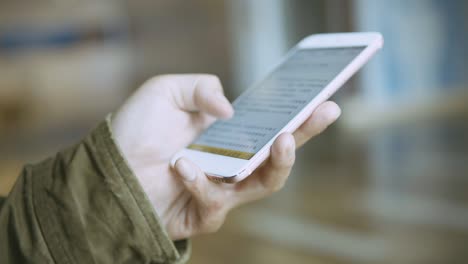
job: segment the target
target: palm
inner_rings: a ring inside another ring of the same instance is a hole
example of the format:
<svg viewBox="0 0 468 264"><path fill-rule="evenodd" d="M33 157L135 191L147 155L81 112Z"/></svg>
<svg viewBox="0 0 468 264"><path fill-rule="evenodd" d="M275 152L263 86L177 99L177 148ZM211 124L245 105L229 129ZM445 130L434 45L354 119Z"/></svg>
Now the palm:
<svg viewBox="0 0 468 264"><path fill-rule="evenodd" d="M155 82L161 82L161 80L153 80L148 82L131 97L117 114L113 121L114 132L120 140L119 144L143 187L152 203L171 237L180 238L185 234L191 234L191 226L197 226L195 222L199 214L197 204L170 166L170 160L173 155L192 141L216 119L212 116L204 112L187 111L175 93L178 87L174 87L174 82L167 82L158 89L153 88ZM131 118L138 115L139 119Z"/></svg>
<svg viewBox="0 0 468 264"><path fill-rule="evenodd" d="M198 113L189 113L180 109L177 105L169 100L154 107L154 113L168 113L168 115L161 116L155 115L148 115L158 117L147 121L152 123L156 126L159 124L166 124L155 131L152 129L147 129L143 138L153 138L156 140L149 143L150 152L149 156L153 156L154 167L146 172L149 174L143 177L153 178L158 177L157 184L153 185L151 193L155 194L151 198L151 199L169 234L175 239L188 237L199 224L200 217L203 213L198 205L197 201L185 187L181 180L175 175L175 171L170 166L170 160L173 155L194 140L201 131L214 121L214 118L206 114ZM157 201L165 201L163 204Z"/></svg>

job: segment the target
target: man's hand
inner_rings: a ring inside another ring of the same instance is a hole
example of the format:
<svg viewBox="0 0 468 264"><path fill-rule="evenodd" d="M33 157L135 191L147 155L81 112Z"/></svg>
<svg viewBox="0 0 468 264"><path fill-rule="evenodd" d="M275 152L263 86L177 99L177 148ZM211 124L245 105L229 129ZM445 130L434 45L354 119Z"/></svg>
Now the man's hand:
<svg viewBox="0 0 468 264"><path fill-rule="evenodd" d="M294 163L295 149L324 130L340 116L340 109L334 102L326 102L319 106L301 127L294 134L284 133L278 137L271 148L270 158L243 181L235 184L223 184L211 182L195 164L184 158L178 159L173 170L169 163L172 156L192 141L217 118L228 119L233 115L233 108L224 95L220 81L216 76L195 74L193 75L166 75L153 78L146 83L129 98L113 117L112 128L116 141L162 221L171 239L175 240L187 238L202 233L214 232L221 226L228 212L238 205L265 197L282 188Z"/></svg>

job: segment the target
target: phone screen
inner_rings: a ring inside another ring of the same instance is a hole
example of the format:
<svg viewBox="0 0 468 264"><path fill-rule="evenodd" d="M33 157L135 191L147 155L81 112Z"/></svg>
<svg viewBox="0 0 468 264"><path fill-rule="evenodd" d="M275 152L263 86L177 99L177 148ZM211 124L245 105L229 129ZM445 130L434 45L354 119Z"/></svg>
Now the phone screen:
<svg viewBox="0 0 468 264"><path fill-rule="evenodd" d="M354 47L296 49L286 61L269 74L265 80L245 92L232 103L235 111L234 117L226 121L220 120L211 125L201 136L188 146L189 149L211 153L242 159L249 160L260 150L291 120L341 72L365 47L360 46Z"/></svg>

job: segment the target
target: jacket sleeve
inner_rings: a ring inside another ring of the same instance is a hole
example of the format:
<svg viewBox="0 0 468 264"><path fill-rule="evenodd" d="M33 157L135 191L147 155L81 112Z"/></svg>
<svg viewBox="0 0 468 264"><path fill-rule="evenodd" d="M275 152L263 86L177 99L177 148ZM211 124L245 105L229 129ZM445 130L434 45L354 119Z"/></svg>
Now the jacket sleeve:
<svg viewBox="0 0 468 264"><path fill-rule="evenodd" d="M190 253L190 246L186 240L173 242L168 237L139 183L128 166L112 138L108 119L101 124L82 142L59 153L54 157L35 165L26 165L7 198L0 202L0 263L186 263Z"/></svg>

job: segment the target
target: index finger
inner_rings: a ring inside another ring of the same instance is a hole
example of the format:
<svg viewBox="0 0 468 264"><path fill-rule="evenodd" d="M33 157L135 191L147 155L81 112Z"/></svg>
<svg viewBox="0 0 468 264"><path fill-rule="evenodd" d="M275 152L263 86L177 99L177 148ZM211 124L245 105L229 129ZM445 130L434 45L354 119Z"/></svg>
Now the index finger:
<svg viewBox="0 0 468 264"><path fill-rule="evenodd" d="M170 92L173 96L176 105L182 110L189 112L204 112L216 117L225 119L230 118L233 114L233 109L230 103L224 95L222 86L219 78L214 75L204 74L182 74L180 75L170 75L162 76L162 78L167 80L170 85Z"/></svg>

